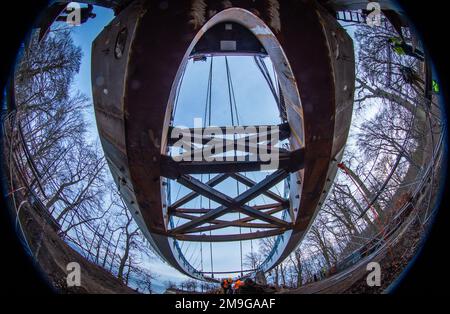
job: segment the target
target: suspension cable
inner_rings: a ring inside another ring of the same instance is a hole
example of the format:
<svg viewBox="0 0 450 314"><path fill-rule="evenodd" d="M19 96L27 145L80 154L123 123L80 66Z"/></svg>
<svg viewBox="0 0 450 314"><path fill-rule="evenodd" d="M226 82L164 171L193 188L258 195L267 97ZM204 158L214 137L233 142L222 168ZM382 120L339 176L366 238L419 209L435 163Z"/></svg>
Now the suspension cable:
<svg viewBox="0 0 450 314"><path fill-rule="evenodd" d="M208 88L206 100L204 125L206 128L206 120L208 116L208 124L211 125L211 121L212 121L211 117L212 99L212 91L213 69L213 61L214 56L211 56L209 75L208 82ZM209 242L210 246L210 257L211 273L211 277L214 278L214 273L213 252L213 246L211 241ZM208 199L208 207L210 210L211 206L211 199ZM208 174L208 179L210 182L211 178L211 174ZM212 234L212 230L210 230L209 233L210 237ZM211 226L211 223L209 223L209 226ZM208 111L209 115L207 113Z"/></svg>
<svg viewBox="0 0 450 314"><path fill-rule="evenodd" d="M287 119L286 110L285 105L283 100L282 102L282 94L281 87L278 83L279 92L280 93L278 93L273 81L270 73L264 61L263 61L261 56L254 56L254 61L266 82L267 82L269 88L273 96L279 110L280 118L284 121L288 120Z"/></svg>
<svg viewBox="0 0 450 314"><path fill-rule="evenodd" d="M237 125L240 125L239 120L235 95L232 80L231 73L227 57L225 55L225 61L227 77L228 87L229 101L231 118L232 126L235 126L235 121L234 116L236 116ZM242 240L239 241L240 249L240 262L241 278L243 275L243 251ZM240 195L239 183L236 179L236 185L237 195ZM239 234L242 235L242 228L243 227L239 226ZM241 214L242 213L238 212L238 219L241 220ZM235 141L236 141L236 134L232 134ZM237 157L237 153L238 152L234 151L235 157Z"/></svg>

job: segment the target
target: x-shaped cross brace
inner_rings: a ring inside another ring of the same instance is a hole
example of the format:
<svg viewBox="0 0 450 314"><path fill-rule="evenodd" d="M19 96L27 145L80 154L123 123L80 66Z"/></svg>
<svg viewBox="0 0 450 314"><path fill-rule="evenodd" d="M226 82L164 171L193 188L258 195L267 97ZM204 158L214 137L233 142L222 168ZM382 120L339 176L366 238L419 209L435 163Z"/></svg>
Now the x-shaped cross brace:
<svg viewBox="0 0 450 314"><path fill-rule="evenodd" d="M178 182L195 192L208 198L222 205L217 208L180 226L173 229L170 233L175 234L190 232L192 229L217 218L233 210L237 210L244 214L269 223L277 225L282 228L289 229L292 225L283 220L253 208L245 204L262 194L266 191L286 178L290 173L283 169L279 169L235 198L230 197L195 178L188 175L183 175L179 177Z"/></svg>

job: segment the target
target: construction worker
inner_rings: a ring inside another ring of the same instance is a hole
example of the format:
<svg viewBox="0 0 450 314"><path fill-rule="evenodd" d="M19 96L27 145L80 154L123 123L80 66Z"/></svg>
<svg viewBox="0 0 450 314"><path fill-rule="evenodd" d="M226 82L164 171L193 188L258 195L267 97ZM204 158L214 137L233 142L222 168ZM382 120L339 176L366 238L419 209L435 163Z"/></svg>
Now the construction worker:
<svg viewBox="0 0 450 314"><path fill-rule="evenodd" d="M409 45L401 39L396 37L391 37L388 41L395 53L396 53L401 56L405 56L405 55L416 58L421 61L424 61L424 56L423 52L419 51L418 49L414 49L413 47Z"/></svg>
<svg viewBox="0 0 450 314"><path fill-rule="evenodd" d="M425 84L424 80L420 78L419 74L413 69L411 67L401 66L400 71L402 75L402 76L406 83L417 86L419 88L423 88L420 86ZM438 94L440 90L439 85L436 80L432 79L432 91L437 94Z"/></svg>
<svg viewBox="0 0 450 314"><path fill-rule="evenodd" d="M221 287L222 287L224 295L225 294L229 294L229 291L231 287L228 281L228 279L223 279L221 283Z"/></svg>
<svg viewBox="0 0 450 314"><path fill-rule="evenodd" d="M327 270L325 266L323 268L322 266L321 273L321 278L324 279L327 277Z"/></svg>
<svg viewBox="0 0 450 314"><path fill-rule="evenodd" d="M439 84L438 84L436 80L432 80L432 89L434 93L439 94L440 90Z"/></svg>
<svg viewBox="0 0 450 314"><path fill-rule="evenodd" d="M90 18L94 19L96 16L96 14L92 12L94 8L92 4L88 4L88 6L80 9L80 23L83 24L87 22ZM62 15L57 18L57 21L62 22L69 22L69 18L71 13L76 9L74 8L66 8L63 13L67 15Z"/></svg>
<svg viewBox="0 0 450 314"><path fill-rule="evenodd" d="M228 278L228 285L229 287L228 294L233 294L232 285L233 287L233 282L232 278Z"/></svg>
<svg viewBox="0 0 450 314"><path fill-rule="evenodd" d="M337 273L337 268L336 264L333 264L329 272L329 275L333 275Z"/></svg>
<svg viewBox="0 0 450 314"><path fill-rule="evenodd" d="M234 283L233 289L235 294L240 294L240 288L244 286L244 282L239 279Z"/></svg>
<svg viewBox="0 0 450 314"><path fill-rule="evenodd" d="M415 70L410 67L405 66L401 66L400 69L400 71L405 82L409 84L421 86L418 84L424 84L424 82L420 77Z"/></svg>

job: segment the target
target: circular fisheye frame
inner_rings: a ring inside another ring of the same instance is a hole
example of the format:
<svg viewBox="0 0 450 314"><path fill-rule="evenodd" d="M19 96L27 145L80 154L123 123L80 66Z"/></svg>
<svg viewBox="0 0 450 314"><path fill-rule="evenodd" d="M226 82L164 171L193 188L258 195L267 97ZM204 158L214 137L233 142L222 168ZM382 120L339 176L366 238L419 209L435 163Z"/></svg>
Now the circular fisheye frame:
<svg viewBox="0 0 450 314"><path fill-rule="evenodd" d="M21 49L8 85L2 115L2 158L5 170L2 180L17 237L54 289L61 293L280 294L341 293L377 294L391 291L420 250L438 209L447 162L445 113L442 87L428 51L404 9L394 1L201 0L183 1L138 0L97 1L51 1L34 24ZM257 301L242 302L242 307L265 307Z"/></svg>

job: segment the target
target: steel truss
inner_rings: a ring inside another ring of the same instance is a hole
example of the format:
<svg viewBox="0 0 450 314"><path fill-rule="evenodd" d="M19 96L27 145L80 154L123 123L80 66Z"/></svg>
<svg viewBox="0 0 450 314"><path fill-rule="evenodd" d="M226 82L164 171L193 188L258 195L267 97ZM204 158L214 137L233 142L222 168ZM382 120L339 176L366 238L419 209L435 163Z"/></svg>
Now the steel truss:
<svg viewBox="0 0 450 314"><path fill-rule="evenodd" d="M293 223L276 217L279 212L289 209L290 201L269 190L287 178L291 172L295 172L303 168L303 148L292 152L285 149L279 149L278 168L260 182L255 182L241 173L252 171L259 171L265 163L254 156L256 160L252 162L250 156L243 156L244 161L239 161L235 153L232 161L175 161L171 156L163 156L165 161L162 165L162 172L167 178L175 180L193 192L176 201L168 209L168 214L188 221L170 230L168 235L179 240L188 241L217 242L249 240L278 235L293 228ZM259 132L237 139L229 140L222 149L222 153L244 151L249 148L248 143L253 139L261 139ZM214 187L229 178L248 187L246 191L234 197L225 194ZM250 129L264 132L268 129L277 131L278 143L271 140L272 148L290 136L289 125L286 123L280 126L254 126ZM221 205L216 208L208 208L186 209L181 207L199 196L204 197ZM233 227L252 229L250 233L244 233L224 235L207 235L202 233L210 231L223 229ZM275 202L273 204L260 206L249 206L247 203L264 194ZM210 144L206 141L212 138L208 136L201 136L196 138L197 142L202 143L201 148L192 147L190 154L203 150ZM220 173L205 183L191 175L193 174L205 174ZM245 216L231 221L218 219L226 214L240 212ZM205 134L205 128L194 131L189 134ZM247 143L240 151L238 141ZM268 141L265 133L263 142ZM176 144L172 139L169 144Z"/></svg>

